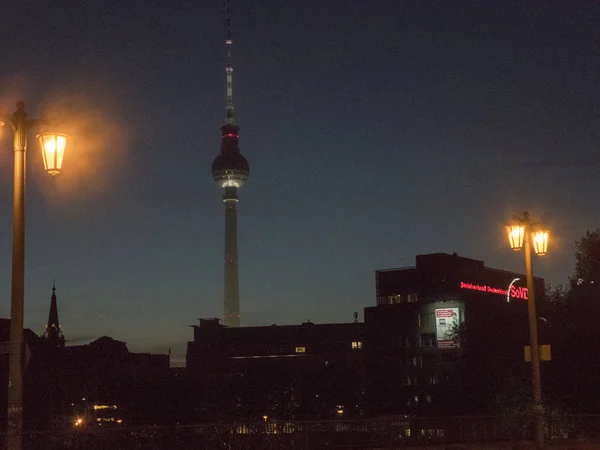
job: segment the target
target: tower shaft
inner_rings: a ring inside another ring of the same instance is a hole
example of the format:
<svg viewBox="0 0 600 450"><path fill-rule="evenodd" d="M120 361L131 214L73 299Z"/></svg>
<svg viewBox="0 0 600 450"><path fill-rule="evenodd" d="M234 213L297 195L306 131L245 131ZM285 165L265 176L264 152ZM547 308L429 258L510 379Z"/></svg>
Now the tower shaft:
<svg viewBox="0 0 600 450"><path fill-rule="evenodd" d="M225 249L224 272L224 325L230 327L236 327L240 326L240 310L239 289L238 266L237 224L237 188L233 187L226 187L223 197L225 205Z"/></svg>

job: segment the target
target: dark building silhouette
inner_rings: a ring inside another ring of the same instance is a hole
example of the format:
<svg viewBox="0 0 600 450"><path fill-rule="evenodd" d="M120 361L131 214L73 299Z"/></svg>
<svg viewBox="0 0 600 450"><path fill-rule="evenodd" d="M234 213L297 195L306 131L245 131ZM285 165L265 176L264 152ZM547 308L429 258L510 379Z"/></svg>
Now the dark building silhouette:
<svg viewBox="0 0 600 450"><path fill-rule="evenodd" d="M370 391L377 412L398 412L415 413L442 412L440 402L452 400L455 404L445 406L453 412L457 412L455 407L468 404L478 412L483 412L487 405L478 382L487 383L501 372L521 373L524 367L524 346L528 344L527 292L525 275L487 267L480 261L449 254L417 255L415 267L376 271L377 306L365 308L367 366ZM544 291L544 280L537 278L535 282L538 299L542 298ZM460 378L459 386L449 387L448 382L453 376Z"/></svg>
<svg viewBox="0 0 600 450"><path fill-rule="evenodd" d="M188 342L187 361L187 372L192 378L220 375L228 375L242 373L253 368L259 368L270 365L287 365L301 371L332 364L350 362L358 373L362 372L362 349L364 341L364 323L316 324L308 321L300 325L275 325L260 327L247 327L229 328L219 323L219 319L199 319L199 325L194 325L194 342Z"/></svg>
<svg viewBox="0 0 600 450"><path fill-rule="evenodd" d="M146 409L151 401L164 395L152 386L163 388L168 384L170 355L129 352L125 343L105 336L85 345L66 346L59 321L56 289L53 285L48 322L43 336L39 337L29 329L24 329L24 425L26 429L40 430L53 428L62 429L77 426L89 426L134 423L142 421ZM0 340L4 353L0 354L0 382L6 387L8 374L8 343L10 331L10 319L0 319ZM7 393L5 388L0 393L0 422L5 425ZM86 419L78 425L74 424L84 410ZM156 413L152 419L156 424Z"/></svg>
<svg viewBox="0 0 600 450"><path fill-rule="evenodd" d="M528 344L527 295L525 275L486 267L482 261L442 253L416 256L416 267L376 271L377 291L377 306L364 308L365 323L312 324L231 328L221 325L218 319L200 319L199 325L194 325L194 340L187 345L187 369L190 379L205 383L209 380L262 378L263 382L237 387L257 391L257 395L272 395L272 386L286 379L291 387L297 379L310 380L310 390L304 385L302 393L335 391L321 411L325 415L337 406L360 405L360 414L380 415L395 414L436 414L455 412L467 404L474 413L486 412L486 384L503 374L524 373L523 347ZM544 280L536 279L536 290L540 299L544 290ZM315 405L308 401L300 410L314 412ZM347 389L332 390L333 378ZM234 389L235 383L220 385L221 390ZM323 371L325 366L336 370Z"/></svg>
<svg viewBox="0 0 600 450"><path fill-rule="evenodd" d="M203 391L203 403L199 408L207 413L198 420L230 419L234 418L260 420L265 416L283 419L302 418L307 419L330 418L342 415L349 417L362 415L365 377L363 348L364 338L364 323L316 324L308 321L300 325L276 325L261 327L243 327L231 328L221 325L218 319L200 319L200 324L194 326L194 341L188 343L187 360L187 373L190 380Z"/></svg>
<svg viewBox="0 0 600 450"><path fill-rule="evenodd" d="M143 410L144 402L139 399L138 390L147 391L147 385L164 382L169 374L169 355L161 355L129 352L126 343L104 336L88 344L71 346L57 347L43 341L36 347L26 374L28 382L25 393L29 400L28 414L32 417L31 423L34 428L69 428L74 426L78 415L82 410L94 412L100 411L98 405L117 405L119 418L126 424L135 421L138 410ZM98 425L85 422L84 426ZM100 412L106 413L107 407ZM160 394L153 392L155 396Z"/></svg>
<svg viewBox="0 0 600 450"><path fill-rule="evenodd" d="M10 337L10 329L11 319L0 318L0 341L2 344L2 353L0 353L0 385L4 387L0 391L0 428L4 431L6 426L7 410L7 398L8 372L9 359L8 350L8 345ZM24 330L24 342L25 346L24 351L25 382L27 382L26 376L31 366L33 356L40 344L40 337L35 334L32 330L28 328ZM28 398L24 395L25 400Z"/></svg>

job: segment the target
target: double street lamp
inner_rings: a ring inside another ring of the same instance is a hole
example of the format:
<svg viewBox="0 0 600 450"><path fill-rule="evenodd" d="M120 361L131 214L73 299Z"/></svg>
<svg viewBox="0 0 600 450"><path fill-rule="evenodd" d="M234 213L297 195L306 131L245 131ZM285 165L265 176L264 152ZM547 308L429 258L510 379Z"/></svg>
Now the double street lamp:
<svg viewBox="0 0 600 450"><path fill-rule="evenodd" d="M514 216L511 224L506 226L509 242L512 249L516 251L524 249L527 280L528 298L528 310L530 339L533 398L534 438L536 447L542 450L544 443L544 415L541 391L540 358L538 338L535 287L532 262L532 247L537 255L544 256L547 252L549 232L541 227L541 223L531 221L528 211L524 213L524 218Z"/></svg>
<svg viewBox="0 0 600 450"><path fill-rule="evenodd" d="M10 124L14 132L14 192L13 225L12 275L11 288L11 319L9 353L8 397L7 426L7 450L21 450L22 446L23 402L23 364L24 344L23 339L24 317L24 280L25 238L25 187L27 135L29 131L38 126L53 126L50 122L42 119L32 120L27 118L24 101L19 101L14 114L0 121L0 125ZM63 134L50 132L42 132L36 136L41 144L42 155L46 172L52 176L60 173L67 140L67 136Z"/></svg>

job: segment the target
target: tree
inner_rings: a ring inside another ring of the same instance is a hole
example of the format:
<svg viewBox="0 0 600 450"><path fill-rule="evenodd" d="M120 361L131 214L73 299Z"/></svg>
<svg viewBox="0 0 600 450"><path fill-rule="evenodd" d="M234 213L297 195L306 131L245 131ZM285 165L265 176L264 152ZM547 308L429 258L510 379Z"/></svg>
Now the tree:
<svg viewBox="0 0 600 450"><path fill-rule="evenodd" d="M595 285L600 283L600 228L592 232L588 230L580 240L575 242L576 254L576 259L575 272L574 276L571 280L571 284L575 286Z"/></svg>
<svg viewBox="0 0 600 450"><path fill-rule="evenodd" d="M566 407L576 412L584 412L595 413L600 412L600 400L588 394L596 389L598 372L600 374L600 340L598 334L598 321L600 317L600 228L594 231L587 231L575 244L575 253L576 261L574 273L567 286L560 286L549 291L540 315L548 321L544 326L547 334L546 338L552 346L552 363L546 364L543 383L546 397L551 394Z"/></svg>

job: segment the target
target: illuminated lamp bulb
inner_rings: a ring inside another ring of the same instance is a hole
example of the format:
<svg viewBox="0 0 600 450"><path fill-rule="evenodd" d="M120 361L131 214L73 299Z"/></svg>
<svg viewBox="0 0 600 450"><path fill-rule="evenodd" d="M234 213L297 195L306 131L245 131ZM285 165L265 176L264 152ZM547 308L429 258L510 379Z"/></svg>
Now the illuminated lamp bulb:
<svg viewBox="0 0 600 450"><path fill-rule="evenodd" d="M524 225L518 224L512 224L505 227L507 233L509 242L511 249L517 251L522 250L524 242L524 237L525 229Z"/></svg>
<svg viewBox="0 0 600 450"><path fill-rule="evenodd" d="M61 170L67 138L66 134L52 133L41 133L36 136L40 142L45 169L48 174L53 175L59 174Z"/></svg>
<svg viewBox="0 0 600 450"><path fill-rule="evenodd" d="M548 230L537 230L532 233L532 238L534 250L538 256L542 256L546 255L548 246L549 232Z"/></svg>

